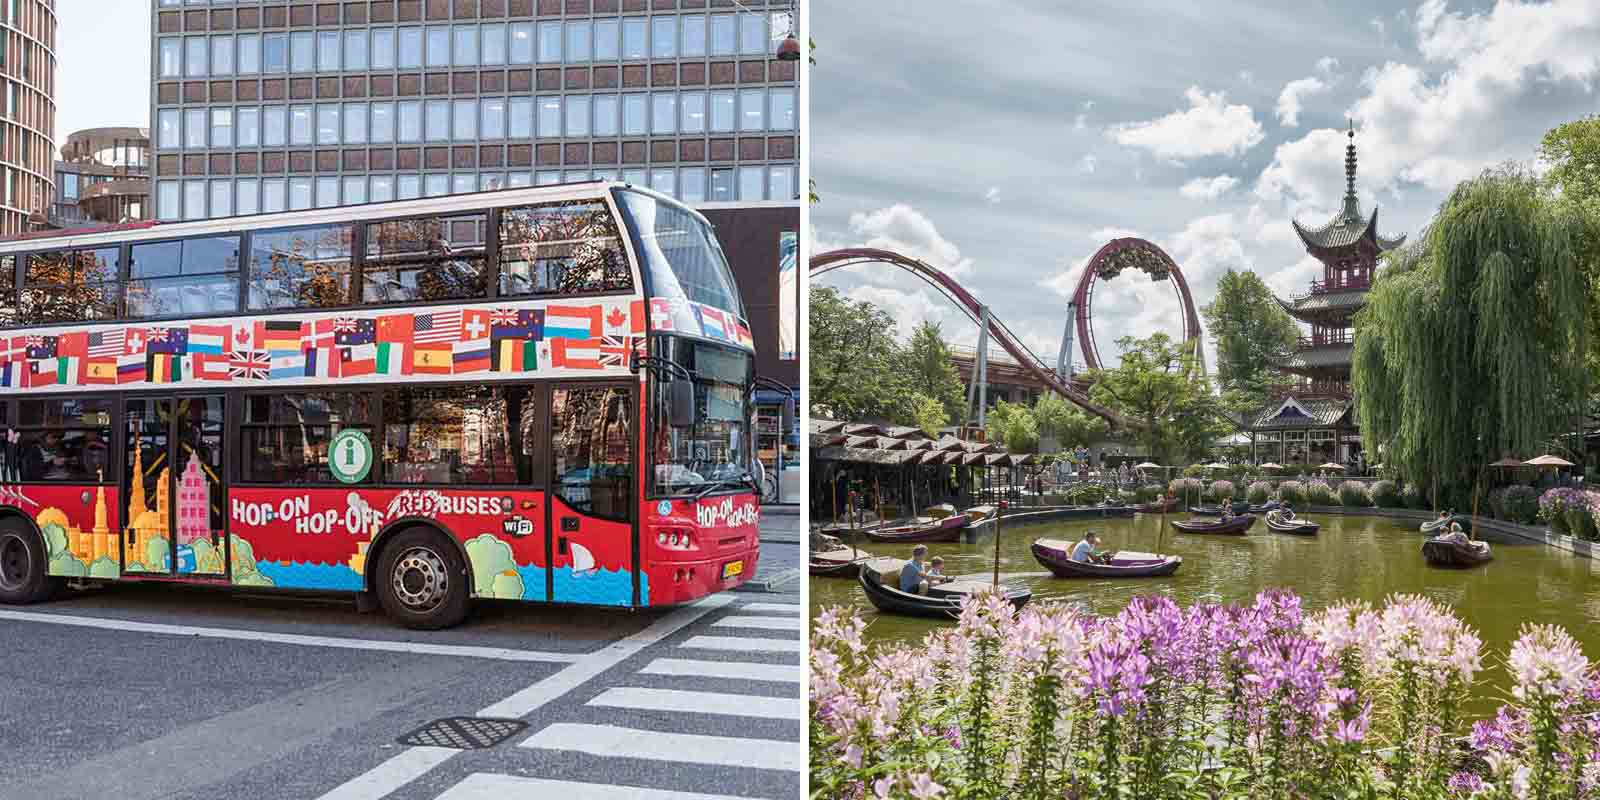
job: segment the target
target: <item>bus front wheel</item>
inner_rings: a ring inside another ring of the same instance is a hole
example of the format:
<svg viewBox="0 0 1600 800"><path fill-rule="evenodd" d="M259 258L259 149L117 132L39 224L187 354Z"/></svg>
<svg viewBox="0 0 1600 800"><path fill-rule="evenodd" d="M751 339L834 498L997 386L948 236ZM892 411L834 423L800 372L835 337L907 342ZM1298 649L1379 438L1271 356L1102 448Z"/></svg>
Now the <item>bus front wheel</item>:
<svg viewBox="0 0 1600 800"><path fill-rule="evenodd" d="M0 521L0 604L29 604L48 599L59 585L60 580L49 576L45 549L38 535L27 524L15 519Z"/></svg>
<svg viewBox="0 0 1600 800"><path fill-rule="evenodd" d="M389 616L405 627L429 630L447 628L458 624L468 612L469 594L465 566L456 550L442 534L427 528L414 528L397 533L384 549L381 559L377 589L380 601Z"/></svg>

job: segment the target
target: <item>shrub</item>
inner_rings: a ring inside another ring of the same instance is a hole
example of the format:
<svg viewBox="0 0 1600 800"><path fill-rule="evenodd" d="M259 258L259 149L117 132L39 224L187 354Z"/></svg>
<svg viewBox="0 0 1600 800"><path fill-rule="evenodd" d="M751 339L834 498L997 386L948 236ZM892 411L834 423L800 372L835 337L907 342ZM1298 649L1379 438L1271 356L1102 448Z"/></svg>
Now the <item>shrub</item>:
<svg viewBox="0 0 1600 800"><path fill-rule="evenodd" d="M1137 502L1145 503L1154 502L1163 496L1165 490L1159 484L1147 484L1139 487L1136 491L1136 496Z"/></svg>
<svg viewBox="0 0 1600 800"><path fill-rule="evenodd" d="M1186 466L1182 473L1184 477L1200 477L1206 474L1205 466L1198 464Z"/></svg>
<svg viewBox="0 0 1600 800"><path fill-rule="evenodd" d="M1073 486L1067 490L1066 495L1067 505L1096 505L1102 503L1106 498L1108 493L1106 488L1100 484L1090 483L1081 483Z"/></svg>
<svg viewBox="0 0 1600 800"><path fill-rule="evenodd" d="M1506 520L1505 493L1505 487L1501 487L1490 491L1486 498L1489 513L1493 518L1501 520Z"/></svg>
<svg viewBox="0 0 1600 800"><path fill-rule="evenodd" d="M1197 478L1186 477L1173 479L1169 484L1169 488L1179 499L1190 500L1201 495L1203 483Z"/></svg>
<svg viewBox="0 0 1600 800"><path fill-rule="evenodd" d="M1537 521L1539 511L1538 492L1530 486L1515 485L1503 488L1503 497L1504 515L1500 518L1521 524L1531 524Z"/></svg>
<svg viewBox="0 0 1600 800"><path fill-rule="evenodd" d="M1307 614L1294 594L1268 590L1248 605L1179 605L1166 596L1136 597L1116 616L1096 617L1067 604L1035 601L1019 612L992 593L968 598L957 625L936 630L919 644L870 644L862 639L866 623L857 610L825 609L811 625L809 698L810 782L815 797L1080 798L1131 797L1165 800L1194 797L1545 798L1588 796L1587 782L1600 768L1600 733L1587 723L1600 708L1592 695L1589 662L1576 640L1556 626L1525 626L1508 653L1484 653L1477 633L1439 602L1416 596L1392 595L1381 608L1350 602ZM1512 692L1497 712L1474 720L1462 705L1485 661L1508 663ZM1456 772L1463 762L1481 765L1475 772Z"/></svg>
<svg viewBox="0 0 1600 800"><path fill-rule="evenodd" d="M1264 481L1255 481L1248 486L1246 497L1247 501L1253 505L1260 505L1266 502L1270 496L1272 491L1271 485Z"/></svg>
<svg viewBox="0 0 1600 800"><path fill-rule="evenodd" d="M1372 505L1372 499L1366 486L1361 482L1350 480L1343 481L1338 489L1339 498L1342 504L1349 507L1368 507Z"/></svg>
<svg viewBox="0 0 1600 800"><path fill-rule="evenodd" d="M1424 509L1428 507L1427 499L1415 484L1411 484L1404 487L1401 491L1401 499L1406 508L1415 509Z"/></svg>
<svg viewBox="0 0 1600 800"><path fill-rule="evenodd" d="M1303 505L1306 500L1306 492L1305 485L1299 481L1289 480L1280 483L1278 489L1279 496L1282 502L1292 505Z"/></svg>
<svg viewBox="0 0 1600 800"><path fill-rule="evenodd" d="M1315 505L1334 505L1337 501L1337 496L1331 486L1325 480L1317 479L1309 482L1306 486L1306 495L1309 503Z"/></svg>
<svg viewBox="0 0 1600 800"><path fill-rule="evenodd" d="M1539 519L1548 523L1551 529L1559 533L1576 533L1571 530L1566 512L1569 507L1587 504L1587 499L1584 492L1570 488L1552 488L1544 492L1539 498L1538 503L1539 511L1538 515Z"/></svg>
<svg viewBox="0 0 1600 800"><path fill-rule="evenodd" d="M1394 482L1389 480L1381 480L1374 483L1371 488L1371 497L1374 505L1383 508L1401 508L1403 504L1403 499Z"/></svg>
<svg viewBox="0 0 1600 800"><path fill-rule="evenodd" d="M1235 489L1235 485L1231 481L1225 480L1217 480L1212 483L1208 490L1208 496L1220 502L1231 500L1234 495Z"/></svg>

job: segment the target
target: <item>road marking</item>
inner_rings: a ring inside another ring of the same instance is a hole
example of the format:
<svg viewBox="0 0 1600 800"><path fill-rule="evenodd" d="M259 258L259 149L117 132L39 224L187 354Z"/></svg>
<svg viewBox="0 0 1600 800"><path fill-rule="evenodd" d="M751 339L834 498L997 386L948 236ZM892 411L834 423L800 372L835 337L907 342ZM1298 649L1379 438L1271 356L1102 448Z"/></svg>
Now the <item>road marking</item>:
<svg viewBox="0 0 1600 800"><path fill-rule="evenodd" d="M798 654L802 648L802 643L791 639L768 639L697 635L689 638L679 647L727 651L781 652Z"/></svg>
<svg viewBox="0 0 1600 800"><path fill-rule="evenodd" d="M795 683L799 683L803 671L799 666L729 661L717 661L664 658L658 658L639 671L644 674L720 678Z"/></svg>
<svg viewBox="0 0 1600 800"><path fill-rule="evenodd" d="M502 648L306 635L237 629L148 623L117 619L89 617L63 614L0 610L0 619L179 636L270 642L302 646L473 658L524 662L573 663L585 658L587 654L543 652Z"/></svg>
<svg viewBox="0 0 1600 800"><path fill-rule="evenodd" d="M378 800L419 777L461 752L452 748L418 746L408 748L374 768L322 796L320 800Z"/></svg>
<svg viewBox="0 0 1600 800"><path fill-rule="evenodd" d="M504 800L508 798L536 798L559 797L563 800L745 800L731 796L662 790L637 787L574 782L482 773L474 773L437 797L436 800Z"/></svg>
<svg viewBox="0 0 1600 800"><path fill-rule="evenodd" d="M796 698L771 697L735 694L723 692L700 692L634 687L609 688L588 702L590 705L650 711L708 714L775 719L800 719L802 703Z"/></svg>
<svg viewBox="0 0 1600 800"><path fill-rule="evenodd" d="M740 612L769 612L798 615L800 611L800 606L796 604L790 604L763 602L752 602L738 607Z"/></svg>
<svg viewBox="0 0 1600 800"><path fill-rule="evenodd" d="M521 743L519 747L548 750L575 751L597 756L640 759L790 771L798 772L801 768L800 750L795 742L686 734L671 734L649 730L638 730L615 726L566 723L555 723Z"/></svg>
<svg viewBox="0 0 1600 800"><path fill-rule="evenodd" d="M711 627L719 628L724 627L730 627L787 631L800 631L801 621L798 617L793 618L783 617L730 615L711 623Z"/></svg>
<svg viewBox="0 0 1600 800"><path fill-rule="evenodd" d="M658 642L709 613L728 604L731 600L726 594L710 596L696 603L674 610L640 631L597 651L584 655L573 663L501 701L478 712L479 717L520 717L530 713L616 665L645 647ZM412 754L432 748L413 747L401 752L364 774L323 795L319 800L380 800L440 764L445 758L429 763L426 756ZM506 796L490 794L465 796ZM578 800L569 796L563 800Z"/></svg>

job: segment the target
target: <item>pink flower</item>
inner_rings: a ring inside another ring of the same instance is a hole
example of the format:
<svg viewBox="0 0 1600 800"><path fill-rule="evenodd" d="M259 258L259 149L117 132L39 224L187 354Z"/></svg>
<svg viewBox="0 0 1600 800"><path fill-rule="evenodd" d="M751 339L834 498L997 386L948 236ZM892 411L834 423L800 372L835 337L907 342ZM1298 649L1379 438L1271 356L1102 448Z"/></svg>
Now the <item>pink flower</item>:
<svg viewBox="0 0 1600 800"><path fill-rule="evenodd" d="M1513 645L1508 659L1511 672L1517 681L1512 693L1519 701L1530 701L1541 697L1552 699L1581 692L1585 687L1589 664L1577 642L1561 628L1547 625L1526 625L1518 639Z"/></svg>
<svg viewBox="0 0 1600 800"><path fill-rule="evenodd" d="M945 788L934 781L931 775L927 773L919 773L911 777L911 796L917 800L929 800L943 795Z"/></svg>

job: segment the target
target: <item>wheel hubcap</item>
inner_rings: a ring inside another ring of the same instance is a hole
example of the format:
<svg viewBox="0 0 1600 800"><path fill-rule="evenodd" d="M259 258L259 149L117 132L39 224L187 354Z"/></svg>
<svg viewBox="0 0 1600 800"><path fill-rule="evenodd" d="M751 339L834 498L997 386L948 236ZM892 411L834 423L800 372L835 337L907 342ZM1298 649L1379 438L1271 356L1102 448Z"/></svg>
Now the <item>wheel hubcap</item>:
<svg viewBox="0 0 1600 800"><path fill-rule="evenodd" d="M427 547L414 547L404 552L396 562L392 576L392 585L397 599L410 610L424 612L430 611L440 605L447 594L449 586L448 570L444 561L437 553Z"/></svg>
<svg viewBox="0 0 1600 800"><path fill-rule="evenodd" d="M19 590L31 574L31 558L25 543L17 534L6 534L0 541L0 587L9 590Z"/></svg>

